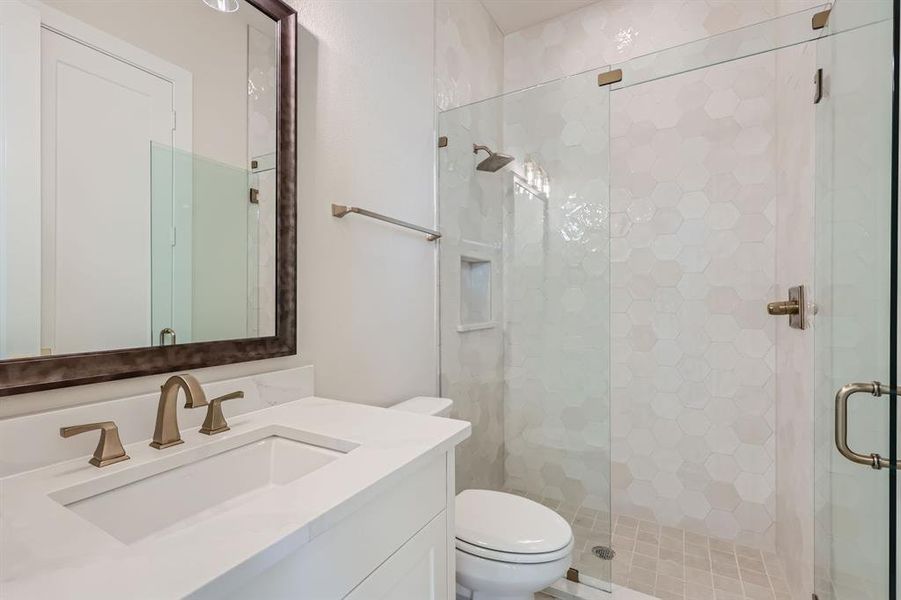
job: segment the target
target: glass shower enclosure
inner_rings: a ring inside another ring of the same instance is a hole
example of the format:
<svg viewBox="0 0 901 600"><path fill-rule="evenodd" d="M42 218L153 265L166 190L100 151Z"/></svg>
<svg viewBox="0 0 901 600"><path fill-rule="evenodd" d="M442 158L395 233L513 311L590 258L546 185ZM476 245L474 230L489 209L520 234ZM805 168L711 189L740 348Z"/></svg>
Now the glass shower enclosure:
<svg viewBox="0 0 901 600"><path fill-rule="evenodd" d="M898 255L891 234L893 202L892 3L843 1L786 15L731 32L443 112L437 128L448 144L438 150L441 394L455 400L455 415L473 422L473 437L458 449L458 487L505 490L543 502L571 522L576 543L570 579L607 591L616 583L654 594L657 584L642 577L649 553L686 587L700 547L709 572L721 568L748 590L782 593L781 585L826 599L884 599L894 584L893 469L872 470L849 461L836 450L836 391L847 383L878 379L886 385L881 399L851 401L847 427L850 446L894 460L891 386L898 370L891 353L896 308L889 293ZM800 283L806 287L806 330L787 329L766 313L766 305ZM515 156L512 165L494 172L478 171L474 144ZM742 547L769 561L762 580L743 571ZM731 563L717 562L718 543L732 548Z"/></svg>

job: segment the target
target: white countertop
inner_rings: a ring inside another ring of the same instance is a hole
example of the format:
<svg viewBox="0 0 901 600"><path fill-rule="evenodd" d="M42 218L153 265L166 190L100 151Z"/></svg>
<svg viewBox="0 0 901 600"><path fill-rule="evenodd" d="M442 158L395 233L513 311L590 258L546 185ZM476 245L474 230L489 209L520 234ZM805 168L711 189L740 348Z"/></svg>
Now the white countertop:
<svg viewBox="0 0 901 600"><path fill-rule="evenodd" d="M126 445L130 460L99 469L90 465L85 457L0 479L0 598L183 598L236 567L251 564L277 543L280 557L307 543L431 458L450 451L470 435L469 423L311 397L228 419L231 430L215 436L200 435L195 428L181 431L185 443L162 451L150 448L147 441ZM48 496L73 486L97 486L98 491L108 489L113 481L135 480L135 473L155 474L164 463L169 468L244 444L262 428L291 427L337 445L355 446L348 454L291 483L268 489L248 499L178 529L125 544Z"/></svg>

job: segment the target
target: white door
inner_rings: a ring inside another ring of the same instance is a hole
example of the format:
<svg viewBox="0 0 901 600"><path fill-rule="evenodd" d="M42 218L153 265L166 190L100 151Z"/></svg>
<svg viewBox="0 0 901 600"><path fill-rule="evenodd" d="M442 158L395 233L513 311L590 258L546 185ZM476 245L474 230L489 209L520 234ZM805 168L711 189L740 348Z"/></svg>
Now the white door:
<svg viewBox="0 0 901 600"><path fill-rule="evenodd" d="M39 59L40 37L40 16L36 8L14 0L0 2L0 262L0 359L37 355L40 351L40 217L40 76Z"/></svg>
<svg viewBox="0 0 901 600"><path fill-rule="evenodd" d="M42 30L42 160L43 240L42 343L56 354L152 345L151 310L151 142L173 146L173 96L172 83L107 54L49 30Z"/></svg>

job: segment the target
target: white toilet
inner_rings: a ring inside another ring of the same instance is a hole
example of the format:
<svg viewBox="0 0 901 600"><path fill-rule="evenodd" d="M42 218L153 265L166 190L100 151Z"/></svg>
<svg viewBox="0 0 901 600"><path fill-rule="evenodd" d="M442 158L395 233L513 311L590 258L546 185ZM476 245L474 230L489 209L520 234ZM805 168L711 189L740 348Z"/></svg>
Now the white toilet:
<svg viewBox="0 0 901 600"><path fill-rule="evenodd" d="M544 506L526 498L506 493L486 490L465 490L456 496L456 564L458 593L465 598L476 600L531 600L534 593L547 587L565 574L571 563L573 538L570 526L561 516Z"/></svg>
<svg viewBox="0 0 901 600"><path fill-rule="evenodd" d="M520 496L489 490L464 490L457 495L455 504L457 593L458 597L474 600L531 600L534 593L545 588L563 576L570 565L573 542L571 527L560 515L540 504ZM418 397L394 406L395 409L439 416L449 416L452 403L450 399Z"/></svg>

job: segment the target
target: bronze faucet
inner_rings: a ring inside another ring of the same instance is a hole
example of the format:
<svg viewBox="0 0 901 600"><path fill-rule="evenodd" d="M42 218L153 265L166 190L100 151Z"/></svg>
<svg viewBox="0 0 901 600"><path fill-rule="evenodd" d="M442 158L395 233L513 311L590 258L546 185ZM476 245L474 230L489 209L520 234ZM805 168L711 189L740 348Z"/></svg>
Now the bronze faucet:
<svg viewBox="0 0 901 600"><path fill-rule="evenodd" d="M208 405L204 391L196 378L189 374L173 375L162 385L154 433L151 447L162 449L183 443L178 426L176 401L179 389L184 389L186 399L185 408L196 408Z"/></svg>
<svg viewBox="0 0 901 600"><path fill-rule="evenodd" d="M243 392L236 392L219 397L208 402L202 387L195 377L189 374L173 375L162 385L153 440L150 445L155 448L162 449L183 443L178 426L176 401L178 396L179 389L184 390L186 399L185 408L209 407L201 432L210 435L223 432L229 429L221 410L221 403L226 400L243 397Z"/></svg>

